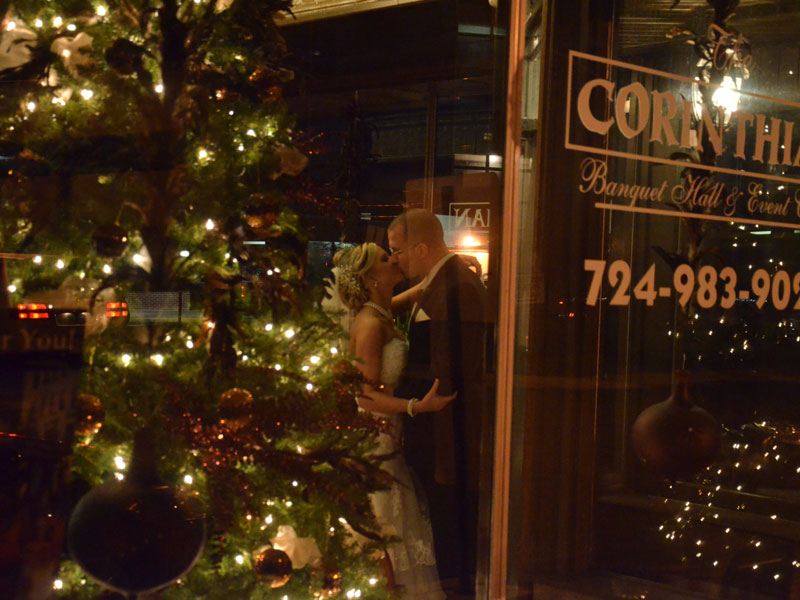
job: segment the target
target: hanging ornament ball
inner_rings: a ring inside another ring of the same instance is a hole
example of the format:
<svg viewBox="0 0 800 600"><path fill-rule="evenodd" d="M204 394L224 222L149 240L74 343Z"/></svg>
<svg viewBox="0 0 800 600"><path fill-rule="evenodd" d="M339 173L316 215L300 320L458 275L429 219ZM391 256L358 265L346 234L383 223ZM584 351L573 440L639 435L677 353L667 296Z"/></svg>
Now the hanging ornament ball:
<svg viewBox="0 0 800 600"><path fill-rule="evenodd" d="M113 224L108 224L99 226L93 235L92 242L95 251L100 257L107 258L117 258L122 255L127 248L128 244L128 235L119 225Z"/></svg>
<svg viewBox="0 0 800 600"><path fill-rule="evenodd" d="M650 406L639 415L632 426L632 440L634 452L647 469L658 475L671 479L690 477L717 460L721 447L721 431L719 425L712 415L692 402L689 396L689 376L684 370L676 373L676 380L673 394L664 401Z"/></svg>
<svg viewBox="0 0 800 600"><path fill-rule="evenodd" d="M259 579L268 585L272 588L282 587L290 580L292 573L292 563L289 557L284 551L273 548L269 546L265 546L259 550L254 554L254 570Z"/></svg>
<svg viewBox="0 0 800 600"><path fill-rule="evenodd" d="M322 589L318 592L314 594L315 597L327 599L336 597L342 591L342 573L336 570L329 569L325 571L323 579Z"/></svg>
<svg viewBox="0 0 800 600"><path fill-rule="evenodd" d="M74 431L76 436L83 437L98 433L103 425L103 421L105 416L105 411L99 398L89 394L79 394L76 399L74 407L75 423Z"/></svg>
<svg viewBox="0 0 800 600"><path fill-rule="evenodd" d="M159 589L169 584L189 570L200 555L204 544L205 523L191 498L164 485L157 474L151 433L144 430L137 433L130 467L123 480L112 480L91 491L80 500L70 517L67 529L68 548L75 562L91 577L112 590L125 594L137 594Z"/></svg>
<svg viewBox="0 0 800 600"><path fill-rule="evenodd" d="M219 403L221 418L231 429L236 430L246 426L250 421L251 417L250 412L253 401L253 396L249 391L238 388L231 388L223 393L220 397Z"/></svg>

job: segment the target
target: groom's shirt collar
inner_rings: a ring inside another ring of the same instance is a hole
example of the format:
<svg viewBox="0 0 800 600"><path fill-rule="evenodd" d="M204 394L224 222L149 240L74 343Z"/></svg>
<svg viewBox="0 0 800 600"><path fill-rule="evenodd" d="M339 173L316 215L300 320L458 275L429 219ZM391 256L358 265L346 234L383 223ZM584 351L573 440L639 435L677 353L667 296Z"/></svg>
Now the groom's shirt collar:
<svg viewBox="0 0 800 600"><path fill-rule="evenodd" d="M440 270L448 260L455 256L453 252L449 252L434 264L424 279L423 282L422 290L418 299L415 303L412 309L412 314L411 318L412 322L429 320L430 318L421 308L419 304L419 298L423 297L426 292L428 287L434 279Z"/></svg>

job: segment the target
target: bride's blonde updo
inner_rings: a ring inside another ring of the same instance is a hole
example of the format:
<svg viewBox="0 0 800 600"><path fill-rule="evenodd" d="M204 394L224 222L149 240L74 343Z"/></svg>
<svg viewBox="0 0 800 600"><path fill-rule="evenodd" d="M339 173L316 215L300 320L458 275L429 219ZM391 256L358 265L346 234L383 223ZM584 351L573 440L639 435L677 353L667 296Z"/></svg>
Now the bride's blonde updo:
<svg viewBox="0 0 800 600"><path fill-rule="evenodd" d="M361 309L365 302L370 299L365 281L365 277L375 263L378 256L378 247L376 243L368 242L352 248L348 248L338 251L333 259L334 265L338 270L336 281L337 288L342 302L350 309L357 311Z"/></svg>

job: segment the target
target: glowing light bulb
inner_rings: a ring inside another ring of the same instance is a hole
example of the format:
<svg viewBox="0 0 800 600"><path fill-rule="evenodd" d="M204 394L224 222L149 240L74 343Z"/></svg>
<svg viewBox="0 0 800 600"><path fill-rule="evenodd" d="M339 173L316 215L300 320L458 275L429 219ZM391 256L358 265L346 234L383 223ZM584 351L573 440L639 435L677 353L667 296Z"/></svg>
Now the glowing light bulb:
<svg viewBox="0 0 800 600"><path fill-rule="evenodd" d="M295 332L293 329L289 329L285 331L284 334L287 339L290 339L294 337L295 336Z"/></svg>
<svg viewBox="0 0 800 600"><path fill-rule="evenodd" d="M9 21L6 27L7 32L8 31L11 31L15 29L16 28L16 24L15 21L11 20L13 21Z"/></svg>
<svg viewBox="0 0 800 600"><path fill-rule="evenodd" d="M330 349L331 354L336 355L338 352L338 348L334 346Z"/></svg>
<svg viewBox="0 0 800 600"><path fill-rule="evenodd" d="M102 5L98 5L96 9L96 13L97 15L102 17L106 15L107 11L106 7Z"/></svg>
<svg viewBox="0 0 800 600"><path fill-rule="evenodd" d="M237 564L242 565L244 562L244 557L240 554L235 557L235 562L236 560Z"/></svg>
<svg viewBox="0 0 800 600"><path fill-rule="evenodd" d="M136 252L132 258L134 263L138 264L136 265L141 265L144 261L144 257Z"/></svg>
<svg viewBox="0 0 800 600"><path fill-rule="evenodd" d="M186 344L185 344L188 349L192 349L194 346L194 344L192 340L190 339L186 341Z"/></svg>
<svg viewBox="0 0 800 600"><path fill-rule="evenodd" d="M85 88L81 90L80 95L86 100L88 100L92 98L94 94L92 90L87 88Z"/></svg>
<svg viewBox="0 0 800 600"><path fill-rule="evenodd" d="M76 26L75 25L71 23L72 24L67 25L67 30L72 32L76 30Z"/></svg>
<svg viewBox="0 0 800 600"><path fill-rule="evenodd" d="M312 384L311 383L307 383L306 386L305 386L308 391L313 391L314 388Z"/></svg>
<svg viewBox="0 0 800 600"><path fill-rule="evenodd" d="M102 269L105 274L110 274L112 271L111 265L105 264Z"/></svg>
<svg viewBox="0 0 800 600"><path fill-rule="evenodd" d="M198 150L198 158L201 160L208 158L208 154L209 155L207 150L203 148L202 148Z"/></svg>
<svg viewBox="0 0 800 600"><path fill-rule="evenodd" d="M63 21L62 17L58 16L56 16L53 20L53 26L55 27L59 27L62 25Z"/></svg>
<svg viewBox="0 0 800 600"><path fill-rule="evenodd" d="M159 354L155 354L151 356L151 360L157 364L158 366L162 366L164 361L164 359L163 355Z"/></svg>
<svg viewBox="0 0 800 600"><path fill-rule="evenodd" d="M132 359L131 355L126 353L127 354L122 354L121 359L121 360L124 366L128 366L130 363Z"/></svg>
<svg viewBox="0 0 800 600"><path fill-rule="evenodd" d="M125 470L126 466L125 462L122 456L116 456L114 459L115 464L116 468L120 470Z"/></svg>
<svg viewBox="0 0 800 600"><path fill-rule="evenodd" d="M274 368L276 371L280 371L282 368L282 366L278 363L277 362L274 366Z"/></svg>
<svg viewBox="0 0 800 600"><path fill-rule="evenodd" d="M184 476L183 480L187 485L191 485L193 483L193 479L192 475L188 474Z"/></svg>
<svg viewBox="0 0 800 600"><path fill-rule="evenodd" d="M237 150L241 152L244 151L244 145L240 144L237 146Z"/></svg>
<svg viewBox="0 0 800 600"><path fill-rule="evenodd" d="M309 360L312 364L318 364L320 361L320 357L315 355L314 355L310 357Z"/></svg>
<svg viewBox="0 0 800 600"><path fill-rule="evenodd" d="M116 472L115 475L116 479L120 481L124 480L124 475L121 473Z"/></svg>
<svg viewBox="0 0 800 600"><path fill-rule="evenodd" d="M35 111L36 107L37 106L35 102L31 101L30 101L26 104L26 108L31 112Z"/></svg>
<svg viewBox="0 0 800 600"><path fill-rule="evenodd" d="M248 129L246 133L246 135L250 136L251 137L255 137L256 135L255 131L252 129Z"/></svg>
<svg viewBox="0 0 800 600"><path fill-rule="evenodd" d="M37 28L41 28L43 25L43 21L40 19L36 19L34 23L34 26Z"/></svg>
<svg viewBox="0 0 800 600"><path fill-rule="evenodd" d="M7 288L8 292L13 293L17 291L17 289L15 285L14 284L10 284Z"/></svg>
<svg viewBox="0 0 800 600"><path fill-rule="evenodd" d="M159 84L156 84L154 88L155 92L159 94L163 93L164 89L164 88L163 84Z"/></svg>
<svg viewBox="0 0 800 600"><path fill-rule="evenodd" d="M60 259L56 262L56 267L59 269L63 269L65 265L64 261Z"/></svg>
<svg viewBox="0 0 800 600"><path fill-rule="evenodd" d="M53 583L53 588L59 590L63 588L63 581L60 579L55 579Z"/></svg>
<svg viewBox="0 0 800 600"><path fill-rule="evenodd" d="M273 330L273 324L269 323L265 325L265 331L269 331L268 332Z"/></svg>
<svg viewBox="0 0 800 600"><path fill-rule="evenodd" d="M212 231L215 227L215 225L212 219L208 219L205 224L205 228L210 231L211 229Z"/></svg>

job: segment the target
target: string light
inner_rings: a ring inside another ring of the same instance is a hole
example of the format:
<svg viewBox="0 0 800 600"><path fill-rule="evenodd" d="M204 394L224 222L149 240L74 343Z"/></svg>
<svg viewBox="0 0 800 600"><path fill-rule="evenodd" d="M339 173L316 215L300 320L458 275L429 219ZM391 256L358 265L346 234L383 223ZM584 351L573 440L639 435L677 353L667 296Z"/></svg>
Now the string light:
<svg viewBox="0 0 800 600"><path fill-rule="evenodd" d="M242 565L244 562L244 557L240 554L235 557L235 562L236 560L237 564Z"/></svg>
<svg viewBox="0 0 800 600"><path fill-rule="evenodd" d="M128 366L130 363L132 359L131 355L126 353L127 354L122 354L121 359L121 360L124 366Z"/></svg>
<svg viewBox="0 0 800 600"><path fill-rule="evenodd" d="M164 359L163 355L159 354L155 354L151 356L151 360L157 364L158 366L162 366L164 361Z"/></svg>
<svg viewBox="0 0 800 600"><path fill-rule="evenodd" d="M111 265L105 264L102 269L105 274L110 274L112 271Z"/></svg>
<svg viewBox="0 0 800 600"><path fill-rule="evenodd" d="M205 228L210 231L211 229L212 231L215 227L214 221L212 219L208 219L205 224Z"/></svg>
<svg viewBox="0 0 800 600"><path fill-rule="evenodd" d="M98 5L96 9L96 14L101 17L105 16L107 14L107 10L105 6L101 5Z"/></svg>
<svg viewBox="0 0 800 600"><path fill-rule="evenodd" d="M17 291L17 287L13 284L11 284L7 286L7 288L8 292L13 293Z"/></svg>
<svg viewBox="0 0 800 600"><path fill-rule="evenodd" d="M64 261L60 259L56 262L56 267L59 269L63 269L65 265Z"/></svg>
<svg viewBox="0 0 800 600"><path fill-rule="evenodd" d="M273 330L273 324L271 323L269 323L265 325L265 331L267 331L268 332Z"/></svg>
<svg viewBox="0 0 800 600"><path fill-rule="evenodd" d="M60 579L55 579L53 583L53 588L58 590L63 589L63 581Z"/></svg>
<svg viewBox="0 0 800 600"><path fill-rule="evenodd" d="M62 17L58 16L56 16L53 20L53 26L55 27L59 27L62 25L63 21Z"/></svg>
<svg viewBox="0 0 800 600"><path fill-rule="evenodd" d="M88 100L92 98L94 94L92 90L87 88L85 88L81 90L80 95L86 100Z"/></svg>
<svg viewBox="0 0 800 600"><path fill-rule="evenodd" d="M156 93L161 94L162 92L163 94L164 88L163 84L159 83L160 84L155 85L154 89Z"/></svg>
<svg viewBox="0 0 800 600"><path fill-rule="evenodd" d="M288 339L294 338L295 332L294 330L290 328L284 332L285 337Z"/></svg>
<svg viewBox="0 0 800 600"><path fill-rule="evenodd" d="M125 470L126 466L125 462L122 456L116 456L114 459L115 464L116 468L120 470Z"/></svg>
<svg viewBox="0 0 800 600"><path fill-rule="evenodd" d="M16 28L16 24L15 21L11 20L13 21L9 21L6 27L6 31L11 31L15 29Z"/></svg>
<svg viewBox="0 0 800 600"><path fill-rule="evenodd" d="M186 474L183 479L183 480L185 484L190 485L193 483L193 479L192 475L188 474Z"/></svg>

